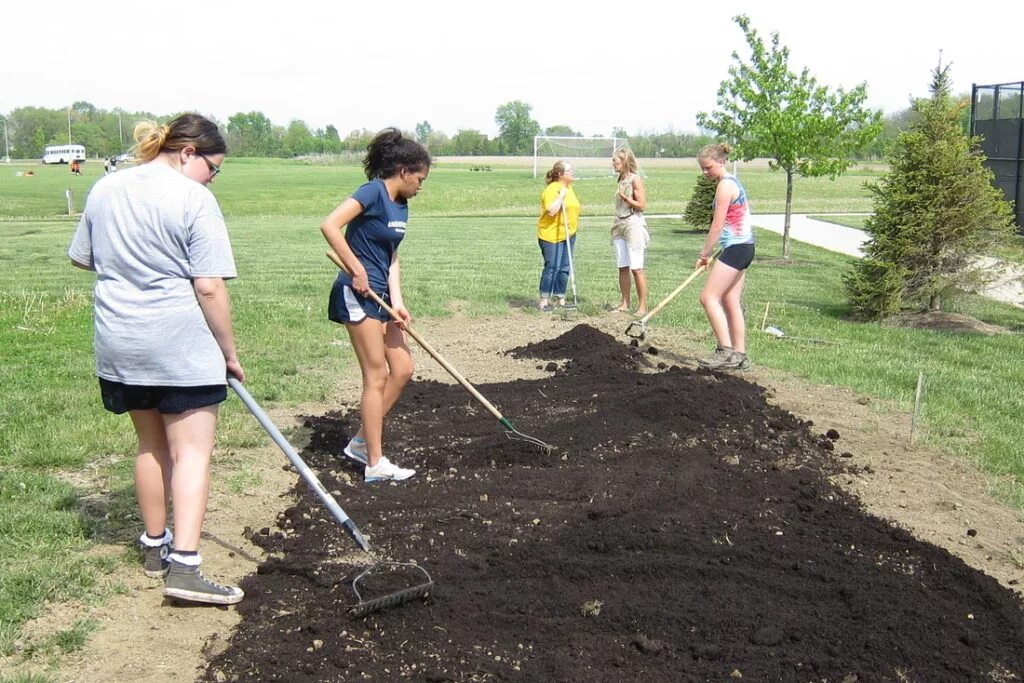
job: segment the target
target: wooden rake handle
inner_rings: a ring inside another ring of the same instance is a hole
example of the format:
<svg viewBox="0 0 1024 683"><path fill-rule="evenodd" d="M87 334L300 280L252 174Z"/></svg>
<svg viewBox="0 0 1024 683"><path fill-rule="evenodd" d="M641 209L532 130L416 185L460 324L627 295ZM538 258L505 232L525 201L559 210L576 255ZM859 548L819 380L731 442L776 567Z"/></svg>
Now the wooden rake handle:
<svg viewBox="0 0 1024 683"><path fill-rule="evenodd" d="M404 329L417 343L475 398L500 422L508 428L512 429L511 424L506 420L498 409L491 403L453 366L412 328L410 324L405 324ZM367 294L373 301L379 305L397 322L405 322L394 309L390 306L376 293L371 288ZM341 259L333 250L329 250L326 255L336 266L351 277L352 274Z"/></svg>
<svg viewBox="0 0 1024 683"><path fill-rule="evenodd" d="M709 269L717 258L719 254L715 254L706 264L698 267L678 286L658 304L655 308L651 310L638 321L641 326L645 325L652 318L666 306L696 278L703 272Z"/></svg>

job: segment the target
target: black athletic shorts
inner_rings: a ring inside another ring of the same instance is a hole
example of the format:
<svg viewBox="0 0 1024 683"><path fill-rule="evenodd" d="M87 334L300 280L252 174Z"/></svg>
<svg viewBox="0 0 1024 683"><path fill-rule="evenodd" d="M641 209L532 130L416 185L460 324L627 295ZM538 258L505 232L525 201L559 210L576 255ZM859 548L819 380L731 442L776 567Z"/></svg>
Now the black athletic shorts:
<svg viewBox="0 0 1024 683"><path fill-rule="evenodd" d="M747 269L753 260L755 249L754 243L732 245L724 249L719 257L719 261L737 270L741 271Z"/></svg>
<svg viewBox="0 0 1024 683"><path fill-rule="evenodd" d="M215 385L188 387L142 386L130 385L99 378L102 399L105 409L116 414L121 414L134 410L156 410L162 414L178 414L223 402L227 397L227 389L225 385Z"/></svg>

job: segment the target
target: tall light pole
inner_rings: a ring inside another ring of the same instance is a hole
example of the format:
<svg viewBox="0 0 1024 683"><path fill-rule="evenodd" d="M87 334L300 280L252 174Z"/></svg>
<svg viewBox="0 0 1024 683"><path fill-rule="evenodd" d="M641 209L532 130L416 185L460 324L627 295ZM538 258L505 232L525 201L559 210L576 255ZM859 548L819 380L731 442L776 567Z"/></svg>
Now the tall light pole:
<svg viewBox="0 0 1024 683"><path fill-rule="evenodd" d="M72 144L71 121L71 107L69 106L67 110L68 131L69 145Z"/></svg>
<svg viewBox="0 0 1024 683"><path fill-rule="evenodd" d="M7 116L3 117L4 128L5 150L4 163L10 163L9 144L8 132L7 128Z"/></svg>
<svg viewBox="0 0 1024 683"><path fill-rule="evenodd" d="M121 112L119 109L117 113L118 118L119 128L119 144L122 152L124 148L122 124Z"/></svg>

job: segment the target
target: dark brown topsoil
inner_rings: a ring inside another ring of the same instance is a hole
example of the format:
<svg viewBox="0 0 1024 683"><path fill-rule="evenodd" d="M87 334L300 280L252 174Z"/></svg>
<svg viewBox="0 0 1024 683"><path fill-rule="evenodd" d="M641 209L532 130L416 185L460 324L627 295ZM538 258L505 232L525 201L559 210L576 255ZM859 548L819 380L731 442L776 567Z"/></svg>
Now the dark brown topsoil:
<svg viewBox="0 0 1024 683"><path fill-rule="evenodd" d="M550 456L522 442L506 440L500 425L460 387L420 381L410 385L386 425L386 451L419 474L404 484L363 484L360 472L340 452L359 420L353 412L308 418L313 438L302 454L383 556L416 561L432 574L437 584L430 597L353 621L348 614L356 568L339 558L350 556L354 543L300 482L301 501L281 515L279 528L254 531L254 540L277 556L242 583L248 597L237 607L244 618L227 651L210 661L204 680L637 681L767 680L796 681L995 681L1024 679L1024 610L1015 595L953 556L867 513L828 479L847 461L833 456L842 437L826 425L812 425L767 404L761 387L727 375L665 366L647 345L629 346L582 324L560 338L512 351L551 370L549 379L479 386L519 429L558 447Z"/></svg>

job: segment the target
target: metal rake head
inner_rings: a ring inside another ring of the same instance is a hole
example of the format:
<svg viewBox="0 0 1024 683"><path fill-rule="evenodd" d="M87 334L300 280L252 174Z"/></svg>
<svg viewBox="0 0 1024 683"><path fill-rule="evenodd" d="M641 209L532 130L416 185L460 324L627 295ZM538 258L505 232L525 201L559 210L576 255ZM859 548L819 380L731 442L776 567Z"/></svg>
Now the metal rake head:
<svg viewBox="0 0 1024 683"><path fill-rule="evenodd" d="M647 323L643 320L633 320L625 330L625 334L630 337L637 339L642 339L646 336L647 328Z"/></svg>
<svg viewBox="0 0 1024 683"><path fill-rule="evenodd" d="M551 454L555 450L553 446L535 437L525 434L514 429L510 429L504 432L506 437L511 440L517 440L532 444L541 450L546 454Z"/></svg>
<svg viewBox="0 0 1024 683"><path fill-rule="evenodd" d="M353 581L352 588L358 600L357 604L349 608L349 614L354 618L362 618L368 615L381 610L399 606L415 600L427 597L434 586L431 576L423 567L413 563L387 562L377 561L357 576ZM369 599L364 598L359 589L359 582L374 571L386 566L395 567L411 567L424 575L426 580L411 587L389 592L378 597Z"/></svg>

